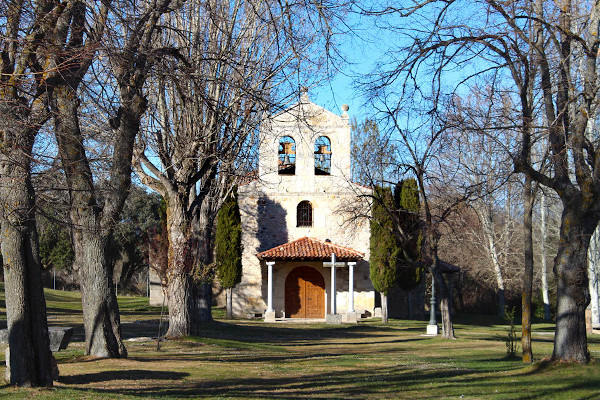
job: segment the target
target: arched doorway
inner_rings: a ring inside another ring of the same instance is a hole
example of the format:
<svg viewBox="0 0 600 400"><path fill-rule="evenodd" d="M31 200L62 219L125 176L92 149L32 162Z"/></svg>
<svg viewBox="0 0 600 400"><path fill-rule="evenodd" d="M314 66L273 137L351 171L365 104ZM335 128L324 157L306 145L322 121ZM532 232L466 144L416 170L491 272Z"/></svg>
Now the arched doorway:
<svg viewBox="0 0 600 400"><path fill-rule="evenodd" d="M325 284L324 279L320 272L314 268L307 266L303 266L293 269L288 275L285 282L285 313L287 318L324 318L325 314Z"/></svg>

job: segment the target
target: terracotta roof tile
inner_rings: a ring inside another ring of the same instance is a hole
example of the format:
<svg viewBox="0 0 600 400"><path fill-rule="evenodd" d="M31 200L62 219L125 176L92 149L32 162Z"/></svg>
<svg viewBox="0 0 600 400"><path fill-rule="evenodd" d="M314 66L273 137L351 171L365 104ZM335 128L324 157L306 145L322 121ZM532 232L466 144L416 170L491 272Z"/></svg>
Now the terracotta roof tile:
<svg viewBox="0 0 600 400"><path fill-rule="evenodd" d="M328 242L309 237L303 237L303 238L284 244L262 252L256 255L261 260L305 260L325 261L331 259L331 254L335 253L338 261L356 261L364 258L364 254L349 248L341 246Z"/></svg>

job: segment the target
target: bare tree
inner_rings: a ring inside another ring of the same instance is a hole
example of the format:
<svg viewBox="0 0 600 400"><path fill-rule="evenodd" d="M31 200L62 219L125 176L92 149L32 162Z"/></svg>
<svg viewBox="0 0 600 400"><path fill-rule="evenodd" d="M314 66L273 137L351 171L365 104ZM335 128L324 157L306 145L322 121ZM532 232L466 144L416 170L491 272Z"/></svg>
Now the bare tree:
<svg viewBox="0 0 600 400"><path fill-rule="evenodd" d="M112 266L109 254L111 235L128 193L131 181L131 166L134 143L147 102L142 89L154 59L162 55L163 49L157 50L153 47L155 34L162 15L171 11L179 3L169 0L157 2L140 3L118 2L117 12L109 16L110 2L104 2L98 9L79 1L69 3L68 11L58 22L59 29L66 34L54 37L53 62L59 65L69 65L52 78L49 87L49 107L52 112L58 149L68 184L70 199L70 217L72 225L75 251L75 261L80 273L86 345L86 354L102 357L127 357L127 352L122 341L118 305L112 282ZM120 102L117 112L102 129L111 129L109 172L105 192L99 195L89 157L90 149L85 147L85 137L80 126L79 115L80 101L77 90L93 63L103 35L107 29L112 34L104 42L113 69ZM96 18L94 29L86 30L86 11L91 11ZM117 29L126 34L118 36Z"/></svg>
<svg viewBox="0 0 600 400"><path fill-rule="evenodd" d="M22 386L52 386L52 356L50 351L46 315L46 306L41 283L41 270L35 217L36 201L31 179L32 151L37 133L50 117L46 108L45 75L57 68L46 63L48 39L57 33L55 27L62 10L57 4L41 1L33 3L22 1L13 2L3 1L0 5L3 23L0 28L1 41L0 78L0 115L4 121L0 134L0 218L1 246L4 272L8 334L7 367L10 372L10 384Z"/></svg>
<svg viewBox="0 0 600 400"><path fill-rule="evenodd" d="M540 231L541 235L540 239L541 247L541 276L542 290L544 313L544 320L549 321L551 317L551 310L550 306L548 282L547 271L547 220L547 214L546 195L542 190L540 200L540 216L541 220Z"/></svg>
<svg viewBox="0 0 600 400"><path fill-rule="evenodd" d="M438 174L441 170L429 167L437 161L447 127L436 115L426 114L420 104L424 100L415 91L414 96L398 96L391 87L379 86L367 81L365 86L369 93L373 111L379 118L381 129L371 119L362 124L353 123L355 130L365 136L358 138L354 146L355 179L364 184L374 186L392 186L407 178L416 179L421 206L418 229L407 230L402 220L407 218L406 214L388 208L388 212L395 222L389 234L395 236L402 249L403 263L415 267L425 266L431 273L435 282L442 318L443 338L454 339L454 331L452 322L450 289L441 268L438 252L441 226L455 205L463 201L465 196L453 195L436 196L441 192L438 185L442 176ZM371 218L368 207L375 202L385 204L375 191L371 194L357 193L362 198L368 197L370 201L352 203L345 206L347 212L354 218ZM419 251L415 252L415 234L422 239Z"/></svg>
<svg viewBox="0 0 600 400"><path fill-rule="evenodd" d="M393 145L389 150L395 150L392 165L397 181L405 177L413 177L417 183L421 205L421 215L420 232L422 239L420 253L417 257L404 250L405 260L424 264L434 278L442 317L442 334L444 338L454 339L454 330L452 321L450 289L441 268L438 252L441 226L454 206L464 200L463 196L447 196L444 200L436 195L440 192L438 184L445 178L438 174L444 171L431 168L443 146L444 133L448 128L436 113L427 113L420 104L429 101L413 91L410 96L398 95L392 87L375 87L367 82L367 87L370 91L372 108L382 117L385 135ZM400 243L405 245L412 244L414 232L405 232L401 229L397 229ZM399 220L397 225L402 226Z"/></svg>
<svg viewBox="0 0 600 400"><path fill-rule="evenodd" d="M600 187L596 184L600 170L596 161L600 151L597 139L588 134L589 119L597 114L598 80L597 57L599 42L597 34L600 20L600 3L565 0L557 3L527 2L503 2L485 0L472 3L468 10L455 1L428 1L382 10L411 19L431 22L424 30L404 30L407 56L384 76L383 84L402 76L417 84L422 72L432 73L434 85L442 83L449 68L461 67L474 74L496 71L511 79L501 81L516 88L517 97L522 106L521 115L514 126L519 127L521 139L520 149L512 153L515 169L531 180L553 189L563 202L560 245L554 267L558 285L558 310L553 360L585 362L589 361L584 314L589 298L586 257L590 238L600 219ZM540 83L534 97L541 99L549 128L543 132L549 143L549 159L546 173L540 172L531 157L532 146L530 89L533 67L540 67L535 82ZM533 35L532 24L540 22L539 30Z"/></svg>
<svg viewBox="0 0 600 400"><path fill-rule="evenodd" d="M497 94L494 85L487 89L486 101L479 101L475 106L465 105L461 101L451 113L449 118L454 119L459 132L455 141L459 143L459 150L453 153L461 166L462 174L476 197L472 203L479 217L486 239L486 247L494 268L498 287L498 315L504 315L504 281L497 250L496 231L492 218L495 205L491 200L497 196L505 201L505 235L510 236L512 195L514 183L511 174L512 161L509 156L516 147L511 119L514 114L528 122L521 127L522 136L531 142L532 126L532 86L521 89L527 91L521 98L519 110L513 110L511 98L503 93ZM522 289L522 345L524 362L531 362L533 358L531 351L531 306L534 264L533 251L533 227L532 223L535 195L538 186L526 177L523 187L523 220L522 233L524 270ZM504 249L511 249L510 240ZM476 161L471 161L474 156Z"/></svg>
<svg viewBox="0 0 600 400"><path fill-rule="evenodd" d="M497 127L505 126L510 112L506 99L494 92L474 87L467 98L454 97L452 108L447 118L452 121L453 128L448 130L445 149L440 157L443 168L456 170L453 185L468 198L468 203L476 213L481 231L473 232L479 243L485 250L496 281L497 314L503 317L505 310L505 270L512 263L509 253L513 247L514 231L512 205L515 192L512 176L512 162L504 150L511 139L512 133ZM498 107L490 106L496 102L500 103Z"/></svg>
<svg viewBox="0 0 600 400"><path fill-rule="evenodd" d="M281 6L257 1L236 1L227 4L216 1L192 2L169 21L172 30L164 31L163 44L177 43L185 62L164 64L163 68L168 74L157 73L154 83L154 111L137 156L137 171L144 183L160 193L167 201L167 226L169 238L169 256L167 276L169 315L169 336L174 337L196 333L202 320L210 318L210 303L205 297L210 295L212 279L212 228L216 213L236 177L245 173L247 160L255 149L258 126L268 112L273 111L276 97L285 98L286 87L316 40L309 28L311 15L318 21L323 21L329 11L325 8L313 9L310 1Z"/></svg>

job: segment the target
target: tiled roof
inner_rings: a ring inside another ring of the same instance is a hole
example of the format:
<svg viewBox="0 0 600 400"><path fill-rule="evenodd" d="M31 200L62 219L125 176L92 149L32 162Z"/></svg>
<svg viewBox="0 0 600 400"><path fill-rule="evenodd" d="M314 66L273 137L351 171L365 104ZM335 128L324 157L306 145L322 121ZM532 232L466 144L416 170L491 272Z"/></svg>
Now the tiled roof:
<svg viewBox="0 0 600 400"><path fill-rule="evenodd" d="M258 170L252 170L254 171L250 171L244 175L240 176L238 176L238 180L237 182L239 186L243 186L255 181L258 179Z"/></svg>
<svg viewBox="0 0 600 400"><path fill-rule="evenodd" d="M331 259L332 253L335 253L337 261L357 261L364 258L364 254L349 248L341 246L328 242L309 237L303 237L303 238L284 244L262 252L256 256L261 260L283 260L326 261Z"/></svg>
<svg viewBox="0 0 600 400"><path fill-rule="evenodd" d="M369 186L356 182L352 181L351 183L355 185L359 186L365 189L371 190L374 188L370 186Z"/></svg>

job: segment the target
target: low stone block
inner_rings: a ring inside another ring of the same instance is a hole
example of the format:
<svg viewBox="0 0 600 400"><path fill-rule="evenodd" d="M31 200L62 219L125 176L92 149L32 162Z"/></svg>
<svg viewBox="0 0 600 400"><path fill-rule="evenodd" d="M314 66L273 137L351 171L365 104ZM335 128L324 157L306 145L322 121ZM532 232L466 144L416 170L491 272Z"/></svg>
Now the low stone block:
<svg viewBox="0 0 600 400"><path fill-rule="evenodd" d="M429 324L431 325L427 325L427 335L431 335L434 336L439 334L439 329L437 324L433 325Z"/></svg>
<svg viewBox="0 0 600 400"><path fill-rule="evenodd" d="M73 334L73 327L49 327L48 329L50 344L50 351L55 352L61 350L66 349L72 338ZM0 343L8 343L8 329L2 329L0 332Z"/></svg>
<svg viewBox="0 0 600 400"><path fill-rule="evenodd" d="M342 315L340 314L327 314L326 317L326 323L331 324L341 324L342 322Z"/></svg>
<svg viewBox="0 0 600 400"><path fill-rule="evenodd" d="M347 312L345 316L345 323L356 324L358 320L356 312Z"/></svg>
<svg viewBox="0 0 600 400"><path fill-rule="evenodd" d="M50 351L55 352L61 350L66 349L72 338L74 329L71 327L49 327Z"/></svg>
<svg viewBox="0 0 600 400"><path fill-rule="evenodd" d="M264 321L267 322L275 322L275 311L266 311L264 315Z"/></svg>

